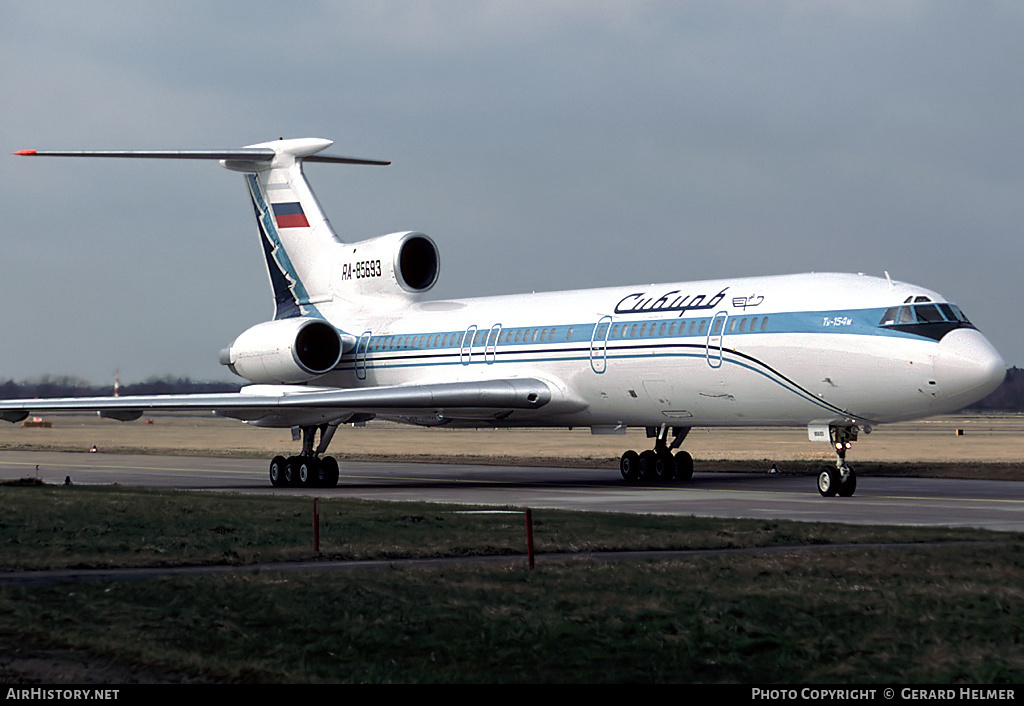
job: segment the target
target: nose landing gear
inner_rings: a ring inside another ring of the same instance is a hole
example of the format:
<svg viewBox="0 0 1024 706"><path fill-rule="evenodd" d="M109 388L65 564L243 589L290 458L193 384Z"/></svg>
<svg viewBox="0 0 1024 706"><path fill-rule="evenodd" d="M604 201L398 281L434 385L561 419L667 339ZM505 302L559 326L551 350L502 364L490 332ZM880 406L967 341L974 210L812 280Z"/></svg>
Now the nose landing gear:
<svg viewBox="0 0 1024 706"><path fill-rule="evenodd" d="M829 430L831 443L837 457L835 467L826 466L821 469L817 479L818 491L823 497L849 497L853 495L856 489L857 479L855 472L846 462L846 452L852 447L852 443L857 440L858 430L856 426L830 426Z"/></svg>

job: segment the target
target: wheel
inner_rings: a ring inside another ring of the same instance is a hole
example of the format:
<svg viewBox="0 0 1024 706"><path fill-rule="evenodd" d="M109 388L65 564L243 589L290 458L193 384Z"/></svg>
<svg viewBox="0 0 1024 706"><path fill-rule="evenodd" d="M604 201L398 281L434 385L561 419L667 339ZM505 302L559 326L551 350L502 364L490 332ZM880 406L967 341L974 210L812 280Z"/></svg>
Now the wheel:
<svg viewBox="0 0 1024 706"><path fill-rule="evenodd" d="M288 461L282 456L276 456L270 461L269 473L271 485L275 487L279 487L284 485L284 468Z"/></svg>
<svg viewBox="0 0 1024 706"><path fill-rule="evenodd" d="M667 449L655 450L654 475L655 479L661 483L669 483L673 480L675 473L675 462L671 452Z"/></svg>
<svg viewBox="0 0 1024 706"><path fill-rule="evenodd" d="M847 475L846 479L841 482L839 487L838 494L841 497L850 497L854 495L857 484L857 478L855 472L850 470Z"/></svg>
<svg viewBox="0 0 1024 706"><path fill-rule="evenodd" d="M302 460L302 456L292 456L287 459L283 469L282 486L291 487L298 485L298 466Z"/></svg>
<svg viewBox="0 0 1024 706"><path fill-rule="evenodd" d="M636 482L639 478L639 456L635 451L629 450L624 453L620 460L620 472L624 480L631 483Z"/></svg>
<svg viewBox="0 0 1024 706"><path fill-rule="evenodd" d="M691 480L693 475L694 465L692 456L687 452L682 450L677 452L674 458L675 464L675 480L684 482Z"/></svg>
<svg viewBox="0 0 1024 706"><path fill-rule="evenodd" d="M297 465L296 484L302 487L316 487L318 484L318 479L319 461L314 457L301 457Z"/></svg>
<svg viewBox="0 0 1024 706"><path fill-rule="evenodd" d="M327 457L320 459L319 468L317 475L319 487L334 487L337 485L340 473L337 460L333 457Z"/></svg>
<svg viewBox="0 0 1024 706"><path fill-rule="evenodd" d="M655 478L655 467L657 458L654 450L647 450L639 453L639 473L641 480L649 481Z"/></svg>
<svg viewBox="0 0 1024 706"><path fill-rule="evenodd" d="M818 477L818 489L820 494L825 497L834 497L837 493L839 489L841 480L838 469L831 467L823 467Z"/></svg>

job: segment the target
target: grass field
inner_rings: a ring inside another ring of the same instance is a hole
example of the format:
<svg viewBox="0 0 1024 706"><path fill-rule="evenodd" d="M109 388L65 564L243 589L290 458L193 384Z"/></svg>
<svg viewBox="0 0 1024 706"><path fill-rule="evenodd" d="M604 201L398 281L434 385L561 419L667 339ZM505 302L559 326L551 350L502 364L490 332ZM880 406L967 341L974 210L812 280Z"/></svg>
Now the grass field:
<svg viewBox="0 0 1024 706"><path fill-rule="evenodd" d="M457 508L333 499L323 505L321 558L367 558L509 556L497 565L460 564L297 573L247 569L229 575L94 581L23 586L0 583L0 677L11 682L451 682L1018 683L1024 676L1024 561L1017 536L973 530L873 528L805 523L657 517L544 511L535 515L535 537L541 560L532 572L524 562L525 532L522 514L464 514ZM5 568L233 564L313 558L309 499L91 487L2 487L0 491L0 563ZM699 555L669 560L608 563L587 556L606 549L736 549L759 546L773 551ZM577 559L543 560L546 553L575 551Z"/></svg>

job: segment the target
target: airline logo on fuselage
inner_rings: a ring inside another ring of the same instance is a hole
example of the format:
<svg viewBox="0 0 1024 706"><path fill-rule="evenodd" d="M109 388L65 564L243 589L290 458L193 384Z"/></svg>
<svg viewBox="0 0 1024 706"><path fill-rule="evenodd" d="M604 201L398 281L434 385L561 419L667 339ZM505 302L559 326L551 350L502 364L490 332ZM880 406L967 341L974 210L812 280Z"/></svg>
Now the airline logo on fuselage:
<svg viewBox="0 0 1024 706"><path fill-rule="evenodd" d="M617 314L637 314L679 312L680 317L684 316L688 311L703 311L713 309L718 306L725 297L728 287L724 287L720 292L710 297L706 294L686 295L680 294L680 290L673 290L656 297L645 292L639 292L628 295L619 301L613 312Z"/></svg>

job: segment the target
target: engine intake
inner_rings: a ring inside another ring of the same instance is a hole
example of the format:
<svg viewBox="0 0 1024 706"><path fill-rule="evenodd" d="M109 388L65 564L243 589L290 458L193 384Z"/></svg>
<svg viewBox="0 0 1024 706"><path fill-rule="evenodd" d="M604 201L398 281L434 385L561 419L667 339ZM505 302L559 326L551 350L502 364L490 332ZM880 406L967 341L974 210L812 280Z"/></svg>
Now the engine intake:
<svg viewBox="0 0 1024 706"><path fill-rule="evenodd" d="M336 328L323 320L306 318L293 318L272 321L259 324L245 331L226 349L221 352L220 361L236 374L254 383L263 384L291 384L309 381L334 369L340 360L343 352L342 338Z"/></svg>
<svg viewBox="0 0 1024 706"><path fill-rule="evenodd" d="M431 239L422 233L409 233L401 240L396 259L396 275L400 285L409 291L422 292L429 290L436 282L439 272L439 255L437 247Z"/></svg>

